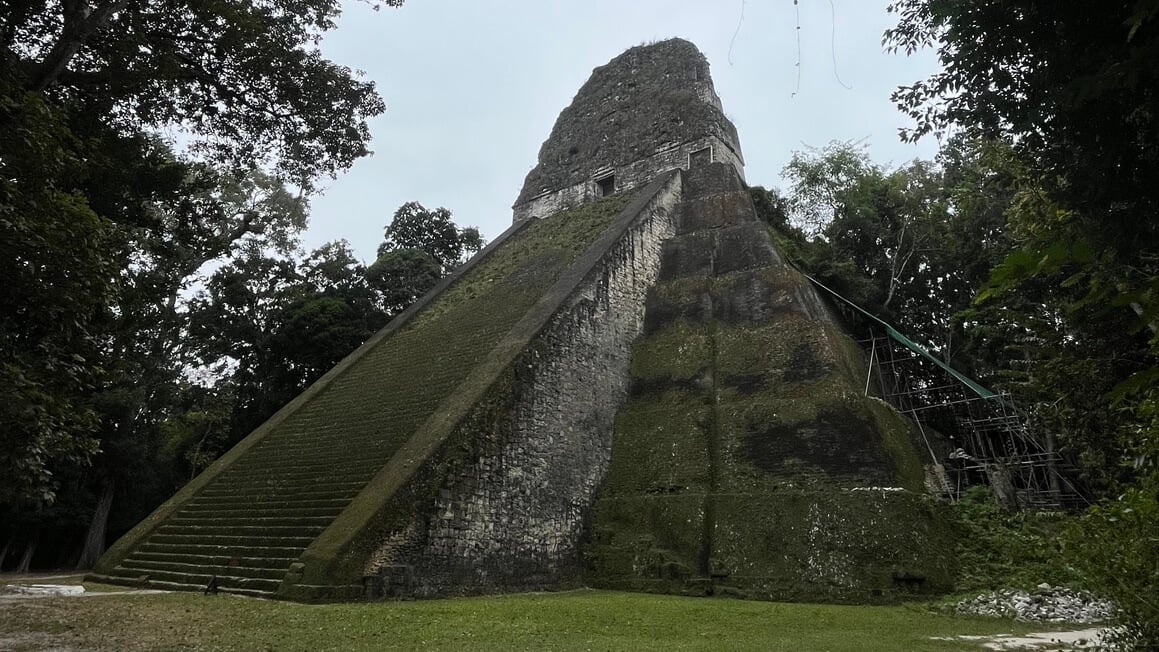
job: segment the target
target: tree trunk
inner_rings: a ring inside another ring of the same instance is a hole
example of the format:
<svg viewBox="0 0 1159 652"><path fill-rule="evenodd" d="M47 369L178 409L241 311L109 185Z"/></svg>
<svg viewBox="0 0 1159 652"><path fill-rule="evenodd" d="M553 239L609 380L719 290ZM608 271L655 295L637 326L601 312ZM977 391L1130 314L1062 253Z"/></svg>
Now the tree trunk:
<svg viewBox="0 0 1159 652"><path fill-rule="evenodd" d="M83 549L77 565L78 569L91 569L104 551L108 520L115 492L115 481L110 479L102 482L102 490L94 511L93 517L87 530Z"/></svg>
<svg viewBox="0 0 1159 652"><path fill-rule="evenodd" d="M15 573L21 574L29 572L31 562L37 546L40 528L38 526L33 528L28 537L21 561L15 570Z"/></svg>
<svg viewBox="0 0 1159 652"><path fill-rule="evenodd" d="M9 535L5 542L4 547L0 551L0 572L4 571L3 570L3 566L12 543L14 535Z"/></svg>

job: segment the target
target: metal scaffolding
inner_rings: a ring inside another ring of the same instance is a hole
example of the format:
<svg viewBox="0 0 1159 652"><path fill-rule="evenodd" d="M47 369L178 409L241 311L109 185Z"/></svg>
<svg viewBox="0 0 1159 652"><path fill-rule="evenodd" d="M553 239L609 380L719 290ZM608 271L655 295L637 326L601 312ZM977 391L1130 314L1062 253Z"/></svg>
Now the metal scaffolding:
<svg viewBox="0 0 1159 652"><path fill-rule="evenodd" d="M1089 504L1073 480L1076 471L1057 450L1052 435L1035 432L1028 415L1017 407L1008 395L979 392L977 383L961 381L962 375L891 337L885 330L870 324L868 337L860 342L868 353L869 365L864 391L870 393L875 380L880 396L913 421L929 444L929 434L937 433L950 442L953 451L941 458L929 447L939 469L940 489L948 500L956 502L970 486L989 485L1002 503L1014 508L1043 510L1078 509Z"/></svg>
<svg viewBox="0 0 1159 652"><path fill-rule="evenodd" d="M989 485L1000 502L1012 508L1044 510L1068 510L1088 507L1090 502L1074 480L1078 472L1057 449L1052 432L1036 432L1029 414L1018 408L1009 395L995 393L957 371L887 323L799 269L804 277L837 300L836 306L849 324L859 324L868 329L866 339L859 341L867 352L869 362L864 392L869 395L876 379L879 396L912 420L920 432L933 461L938 481L935 490L954 503L972 486ZM949 441L952 451L939 455L932 442Z"/></svg>

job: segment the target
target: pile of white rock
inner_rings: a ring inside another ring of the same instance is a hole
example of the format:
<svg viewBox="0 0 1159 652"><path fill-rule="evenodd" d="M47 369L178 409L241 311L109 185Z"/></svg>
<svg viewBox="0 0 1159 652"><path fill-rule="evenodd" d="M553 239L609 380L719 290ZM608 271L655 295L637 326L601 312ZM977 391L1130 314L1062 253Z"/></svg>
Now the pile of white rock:
<svg viewBox="0 0 1159 652"><path fill-rule="evenodd" d="M83 586L75 585L33 584L10 584L0 588L0 594L19 596L71 596L84 594L85 590Z"/></svg>
<svg viewBox="0 0 1159 652"><path fill-rule="evenodd" d="M1028 622L1075 623L1083 624L1105 622L1113 617L1115 610L1113 603L1095 597L1087 592L1072 590L1065 587L1055 587L1045 583L1038 585L1034 591L1006 589L980 595L954 604L950 609L956 613L1007 618Z"/></svg>

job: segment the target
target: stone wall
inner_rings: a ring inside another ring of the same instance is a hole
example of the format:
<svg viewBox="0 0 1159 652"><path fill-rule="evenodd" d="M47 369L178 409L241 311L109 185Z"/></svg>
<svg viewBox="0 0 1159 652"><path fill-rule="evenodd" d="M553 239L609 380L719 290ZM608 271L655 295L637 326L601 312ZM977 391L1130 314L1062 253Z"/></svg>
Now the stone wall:
<svg viewBox="0 0 1159 652"><path fill-rule="evenodd" d="M575 185L555 191L542 194L514 207L513 223L520 223L529 219L543 218L599 198L603 195L598 180L613 176L615 185L615 192L629 192L645 185L659 174L674 169L688 170L699 163L693 154L707 150L708 155L704 163L723 162L732 166L743 177L743 162L728 144L713 135L672 146L651 156L620 167L601 169L593 176Z"/></svg>
<svg viewBox="0 0 1159 652"><path fill-rule="evenodd" d="M628 361L632 343L642 329L645 297L659 270L661 245L674 231L672 211L680 195L679 175L668 185L624 232L513 364L514 382L498 384L490 397L478 404L459 438L472 452L446 473L437 491L409 522L386 535L365 568L370 596L427 596L564 587L580 577L579 545L595 491L602 481L610 459L613 418L627 391ZM478 423L495 424L490 428L477 428Z"/></svg>

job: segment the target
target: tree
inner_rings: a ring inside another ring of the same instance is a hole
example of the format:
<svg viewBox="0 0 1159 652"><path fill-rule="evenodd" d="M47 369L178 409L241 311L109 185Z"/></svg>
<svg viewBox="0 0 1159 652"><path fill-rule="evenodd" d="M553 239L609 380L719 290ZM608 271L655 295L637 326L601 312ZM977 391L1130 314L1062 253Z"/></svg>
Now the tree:
<svg viewBox="0 0 1159 652"><path fill-rule="evenodd" d="M304 282L297 296L279 311L270 343L270 354L285 375L287 386L296 394L323 375L385 325L389 315L377 303L375 293L366 280L366 267L356 260L348 243L340 241L327 244L316 250L299 265L299 274Z"/></svg>
<svg viewBox="0 0 1159 652"><path fill-rule="evenodd" d="M443 276L442 266L428 253L420 249L410 248L383 253L367 270L367 282L377 291L379 304L388 314L397 314L433 288Z"/></svg>
<svg viewBox="0 0 1159 652"><path fill-rule="evenodd" d="M133 129L177 125L195 135L194 149L244 170L271 162L301 186L321 174L333 174L367 153L369 134L364 120L384 110L372 83L357 80L350 70L323 59L315 45L334 24L341 7L336 0L295 0L274 5L250 2L128 2L124 0L65 0L52 12L41 2L19 0L9 3L0 18L0 54L18 95L29 91L76 112L115 117L110 123ZM403 0L382 0L388 6L400 6Z"/></svg>
<svg viewBox="0 0 1159 652"><path fill-rule="evenodd" d="M1024 249L1043 262L1020 272L1050 271L1073 264L1096 300L1105 303L1121 300L1138 314L1142 326L1153 326L1159 316L1159 262L1151 255L1159 238L1159 225L1151 218L1159 207L1159 156L1159 119L1154 88L1159 87L1159 0L1113 2L1095 7L1079 0L958 3L933 0L903 0L890 5L900 24L884 36L889 47L911 51L937 43L943 69L928 79L900 89L893 97L917 122L906 134L910 138L949 128L1013 142L1030 181L1042 190L1054 206L1039 205L1049 212L1030 217ZM1082 250L1104 253L1113 258L1097 266L1085 265L1072 254Z"/></svg>
<svg viewBox="0 0 1159 652"><path fill-rule="evenodd" d="M98 449L100 420L92 400L101 387L118 379L105 375L131 324L147 324L155 344L175 334L162 314L174 308L144 299L162 294L251 229L252 209L238 215L232 226L212 218L225 199L212 192L257 179L245 172L264 164L308 190L314 177L341 169L368 151L365 119L383 108L371 84L356 80L350 71L323 60L313 46L337 15L337 2L316 0L270 6L230 2L180 3L68 0L56 5L16 0L0 11L0 252L6 280L0 322L0 377L4 431L0 438L0 471L8 480L0 491L0 502L45 505L54 499L53 464L84 465ZM173 125L194 135L192 149L224 167L178 163L150 136L151 130ZM125 307L152 305L152 316Z"/></svg>
<svg viewBox="0 0 1159 652"><path fill-rule="evenodd" d="M365 341L385 324L389 315L380 308L376 291L368 283L364 266L356 260L348 244L343 241L325 244L304 258L294 251L281 253L259 246L245 245L240 255L214 272L191 303L190 336L201 365L215 369L228 385L233 402L227 438L214 437L215 450L218 454L246 435Z"/></svg>
<svg viewBox="0 0 1159 652"><path fill-rule="evenodd" d="M30 192L40 203L13 221L12 256L11 312L3 334L14 357L4 367L25 379L36 379L46 366L74 383L71 391L57 383L51 393L26 382L5 383L12 424L22 424L28 435L16 427L7 429L2 463L11 481L0 501L14 506L33 522L46 522L52 502L63 501L51 514L80 515L88 530L80 564L89 564L101 553L115 495L141 494L156 473L160 424L171 414L182 372L190 359L183 347L186 315L179 299L205 262L228 257L241 241L258 239L273 246L293 247L292 237L305 223L304 202L261 172L237 180L202 164L179 160L164 142L142 135L128 136L94 125L87 127L88 139L74 146L86 162L35 187L14 181L4 203L15 209ZM101 238L86 240L78 236L84 220L58 220L47 208L44 189L68 182L87 212L117 216L117 221L99 219ZM66 350L69 367L45 357L64 326L77 334ZM68 423L37 404L41 397L51 406L72 405L86 421ZM171 489L163 483L151 488L153 500L137 500L129 509L151 510ZM84 310L65 317L58 302L83 300ZM15 155L4 160L15 165L24 159ZM29 353L42 358L37 366ZM66 526L58 515L51 521ZM132 485L134 492L117 491Z"/></svg>
<svg viewBox="0 0 1159 652"><path fill-rule="evenodd" d="M1002 235L1003 212L993 208L995 191L978 188L970 195L960 177L975 179L985 176L988 163L981 154L991 147L955 139L948 143L938 163L916 161L892 171L872 163L864 149L850 143L833 143L820 151L796 152L784 172L791 185L783 207L797 234L788 238L799 255L799 262L833 288L948 358L956 351L952 345L959 327L956 314L967 307L989 274L990 263L1001 259L1008 246ZM785 233L786 225L775 227Z"/></svg>
<svg viewBox="0 0 1159 652"><path fill-rule="evenodd" d="M105 253L113 236L113 224L93 211L80 192L63 181L79 175L84 163L67 151L71 138L63 115L36 97L21 96L0 105L0 114L23 125L21 130L0 129L0 257L0 307L0 423L4 424L0 436L0 504L45 505L55 497L51 466L58 461L85 461L97 448L94 432L98 420L84 398L101 377L99 343L88 323L101 312L112 293L110 262Z"/></svg>
<svg viewBox="0 0 1159 652"><path fill-rule="evenodd" d="M90 567L104 550L107 526L116 504L121 519L134 512L140 519L171 491L173 479L165 470L173 464L165 458L163 425L180 409L183 375L192 359L185 343L188 315L181 297L195 279L199 269L212 260L227 260L238 247L263 246L285 250L296 246L295 234L305 226L305 203L267 175L255 172L238 180L206 166L181 161L157 139L140 138L115 146L109 143L95 149L89 165L86 193L95 209L118 216L115 292L102 318L94 322L102 342L105 376L88 399L99 420L95 434L102 448L87 470L61 469L83 477L72 480L72 487L84 486L88 491L62 497L70 506L93 495L79 567ZM132 155L105 160L121 149ZM115 133L108 138L125 140Z"/></svg>
<svg viewBox="0 0 1159 652"><path fill-rule="evenodd" d="M285 370L277 366L271 357L270 342L277 324L277 316L295 297L300 278L293 260L285 255L268 255L258 244L246 245L237 258L215 271L191 303L190 334L201 363L231 378L236 388L232 430L235 441L271 414L294 395L294 388L285 381Z"/></svg>
<svg viewBox="0 0 1159 652"><path fill-rule="evenodd" d="M452 213L445 208L429 210L417 202L407 202L397 209L390 224L385 228L384 240L378 247L378 259L365 271L368 284L378 293L379 304L389 315L400 312L432 288L442 278L464 262L467 255L479 251L483 245L483 240L476 227L459 228L452 220Z"/></svg>
<svg viewBox="0 0 1159 652"><path fill-rule="evenodd" d="M448 273L463 262L466 255L480 250L484 242L475 227L459 228L453 222L451 212L445 208L427 209L418 202L407 202L397 209L390 224L385 228L384 241L378 248L379 258L392 252L413 249L422 250L441 267L443 273Z"/></svg>

